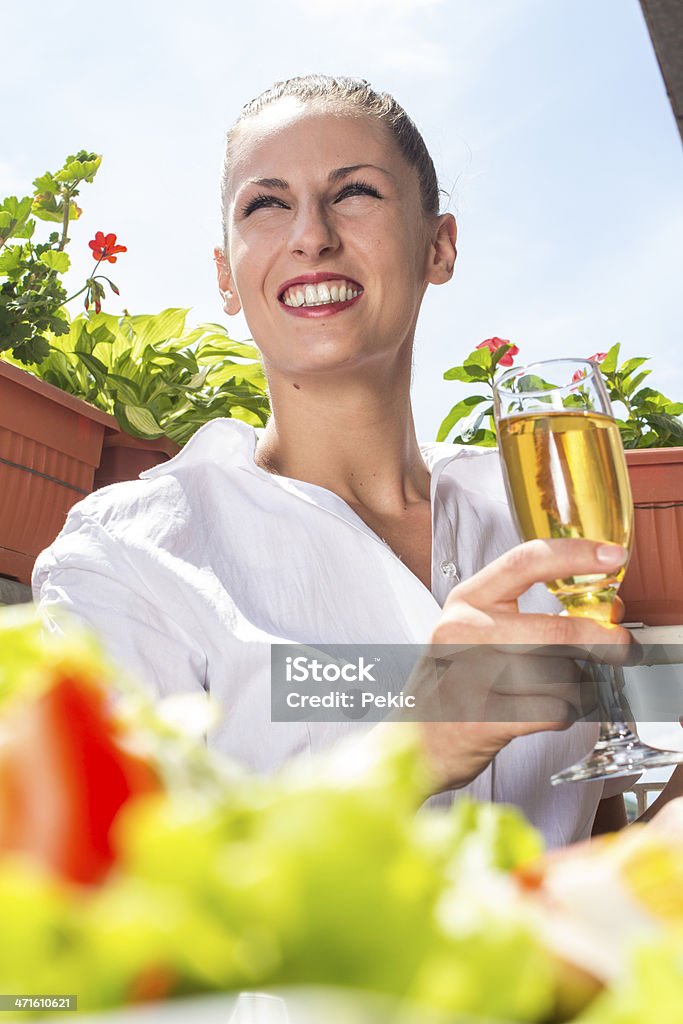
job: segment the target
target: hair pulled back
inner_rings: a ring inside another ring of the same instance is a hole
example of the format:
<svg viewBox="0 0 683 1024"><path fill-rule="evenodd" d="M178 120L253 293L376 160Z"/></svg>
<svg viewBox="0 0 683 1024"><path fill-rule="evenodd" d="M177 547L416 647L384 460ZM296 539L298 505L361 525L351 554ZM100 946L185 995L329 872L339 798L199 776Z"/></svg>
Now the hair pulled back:
<svg viewBox="0 0 683 1024"><path fill-rule="evenodd" d="M221 182L224 234L227 224L226 205L230 168L231 145L241 125L249 118L258 114L267 106L285 97L293 97L305 102L318 102L331 107L374 117L388 128L405 160L417 171L424 213L431 215L439 214L439 187L433 162L419 129L405 111L389 93L375 91L366 80L352 77L336 77L318 74L312 74L277 82L243 107L235 123L228 133Z"/></svg>

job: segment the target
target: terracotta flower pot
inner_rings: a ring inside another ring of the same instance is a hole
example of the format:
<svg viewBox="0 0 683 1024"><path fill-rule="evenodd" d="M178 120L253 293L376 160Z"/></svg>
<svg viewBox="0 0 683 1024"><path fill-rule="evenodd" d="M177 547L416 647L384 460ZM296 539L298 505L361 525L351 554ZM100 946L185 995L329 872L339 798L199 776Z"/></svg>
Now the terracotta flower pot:
<svg viewBox="0 0 683 1024"><path fill-rule="evenodd" d="M93 490L95 470L99 464L105 429L117 429L116 420L85 402L0 359L0 574L28 584L35 556L54 539L62 527L69 508Z"/></svg>
<svg viewBox="0 0 683 1024"><path fill-rule="evenodd" d="M626 621L637 621L652 625L674 625L683 623L683 447L664 449L643 449L626 452L635 509L635 535L633 552L620 594L626 605Z"/></svg>
<svg viewBox="0 0 683 1024"><path fill-rule="evenodd" d="M111 484L137 478L141 472L168 460L180 451L180 446L165 437L154 439L139 439L117 430L105 436L100 464L95 476L95 489Z"/></svg>

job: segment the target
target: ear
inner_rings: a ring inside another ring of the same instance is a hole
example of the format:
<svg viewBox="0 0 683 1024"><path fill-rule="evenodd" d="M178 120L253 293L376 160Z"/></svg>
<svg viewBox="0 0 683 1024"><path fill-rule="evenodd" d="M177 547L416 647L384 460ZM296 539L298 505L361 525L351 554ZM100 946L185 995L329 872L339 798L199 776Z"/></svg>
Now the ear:
<svg viewBox="0 0 683 1024"><path fill-rule="evenodd" d="M216 265L218 286L223 302L223 306L226 313L233 316L241 311L241 303L236 291L229 266L226 259L224 251L219 247L214 248L214 260Z"/></svg>
<svg viewBox="0 0 683 1024"><path fill-rule="evenodd" d="M445 283L451 279L457 254L456 242L457 236L457 227L455 219L452 214L448 213L439 216L436 220L429 247L426 277L428 283L439 284Z"/></svg>

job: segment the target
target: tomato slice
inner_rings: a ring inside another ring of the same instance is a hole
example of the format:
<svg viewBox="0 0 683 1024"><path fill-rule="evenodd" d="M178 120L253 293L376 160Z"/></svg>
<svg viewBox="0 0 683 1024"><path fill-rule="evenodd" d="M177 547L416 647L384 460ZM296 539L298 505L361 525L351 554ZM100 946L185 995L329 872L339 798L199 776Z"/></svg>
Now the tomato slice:
<svg viewBox="0 0 683 1024"><path fill-rule="evenodd" d="M133 797L161 789L159 778L151 765L123 748L123 730L113 713L106 690L74 675L62 675L52 686L35 699L16 707L6 721L6 733L0 740L0 850L20 852L37 859L58 874L75 882L93 884L102 880L117 858L112 842L112 826L119 811Z"/></svg>

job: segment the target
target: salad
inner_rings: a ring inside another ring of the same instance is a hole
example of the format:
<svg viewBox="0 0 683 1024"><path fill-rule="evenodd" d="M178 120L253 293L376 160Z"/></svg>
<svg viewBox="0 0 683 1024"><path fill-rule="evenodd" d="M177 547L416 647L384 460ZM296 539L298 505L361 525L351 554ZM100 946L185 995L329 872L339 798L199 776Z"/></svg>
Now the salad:
<svg viewBox="0 0 683 1024"><path fill-rule="evenodd" d="M469 1014L508 1021L622 1024L674 1021L683 1003L683 809L671 804L661 827L643 826L554 855L544 855L541 838L515 809L458 800L450 811L422 808L427 786L414 732L401 726L390 739L371 736L337 746L322 757L292 762L272 780L251 775L209 750L202 739L215 713L208 702L185 697L158 702L108 664L93 637L71 622L59 634L47 632L33 608L3 609L0 623L0 993L77 993L79 1011L199 994L292 986L331 986L383 994L450 1015Z"/></svg>

